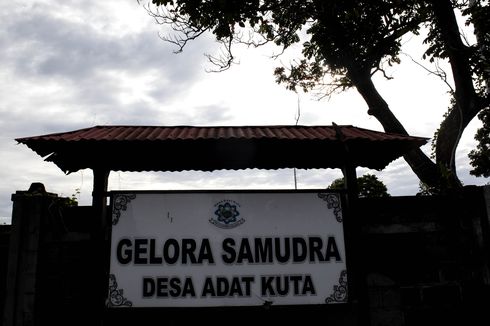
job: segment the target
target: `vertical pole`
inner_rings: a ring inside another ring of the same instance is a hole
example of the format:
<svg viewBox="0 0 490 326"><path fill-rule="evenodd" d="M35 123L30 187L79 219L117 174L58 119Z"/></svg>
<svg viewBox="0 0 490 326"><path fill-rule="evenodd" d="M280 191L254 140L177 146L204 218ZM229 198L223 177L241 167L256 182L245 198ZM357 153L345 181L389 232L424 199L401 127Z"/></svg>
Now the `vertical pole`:
<svg viewBox="0 0 490 326"><path fill-rule="evenodd" d="M105 306L105 301L108 289L108 260L107 256L109 219L107 215L107 199L108 179L110 171L105 169L93 169L93 184L92 201L93 217L91 235L94 248L93 252L94 256L95 267L93 276L94 284L94 324L103 325Z"/></svg>
<svg viewBox="0 0 490 326"><path fill-rule="evenodd" d="M346 249L349 256L347 257L348 281L349 296L357 315L358 325L366 326L370 326L369 298L366 274L361 249L364 245L358 208L358 187L356 169L352 164L347 163L342 170L344 177L344 184L347 194L347 216L344 220Z"/></svg>
<svg viewBox="0 0 490 326"><path fill-rule="evenodd" d="M357 195L356 191L357 185L357 180L355 168L346 164L342 169L342 172L344 176L344 188L346 192L345 201L346 199L346 204L344 208L344 230L345 244L347 255L347 260L346 260L348 275L348 290L349 302L353 303L354 307L357 312L358 304L358 290L356 278L357 271L355 261L357 260L356 251L356 244L358 240L353 229L355 228L355 216L354 212L356 199Z"/></svg>
<svg viewBox="0 0 490 326"><path fill-rule="evenodd" d="M93 180L92 205L94 212L98 218L94 224L94 229L99 229L106 226L107 224L106 212L107 208L107 193L108 183L109 171L104 169L93 169Z"/></svg>
<svg viewBox="0 0 490 326"><path fill-rule="evenodd" d="M350 164L346 164L343 168L342 170L344 177L344 186L347 192L347 194L348 200L352 200L354 202L357 200L358 196L358 190L357 175L355 166L354 166Z"/></svg>
<svg viewBox="0 0 490 326"><path fill-rule="evenodd" d="M363 257L361 249L364 244L362 242L361 221L359 220L358 201L358 190L356 170L356 166L352 163L352 159L347 140L340 127L334 123L331 123L336 133L336 137L343 149L344 158L344 166L341 168L344 175L344 183L347 194L347 214L344 215L344 225L345 243L347 255L348 290L349 300L352 304L357 316L358 325L366 326L370 326L369 298L366 275L363 262Z"/></svg>

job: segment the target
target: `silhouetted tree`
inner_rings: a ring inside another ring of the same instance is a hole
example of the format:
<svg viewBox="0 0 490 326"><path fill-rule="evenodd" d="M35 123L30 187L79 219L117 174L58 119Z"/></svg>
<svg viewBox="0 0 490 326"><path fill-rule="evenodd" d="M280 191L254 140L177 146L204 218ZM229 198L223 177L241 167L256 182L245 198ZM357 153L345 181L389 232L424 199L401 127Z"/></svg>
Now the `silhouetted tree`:
<svg viewBox="0 0 490 326"><path fill-rule="evenodd" d="M363 198L382 197L390 197L386 185L381 181L374 175L370 174L366 174L357 178L359 197ZM344 189L344 178L338 178L333 181L327 189L335 190L339 190Z"/></svg>
<svg viewBox="0 0 490 326"><path fill-rule="evenodd" d="M490 98L487 89L489 79L490 25L489 5L487 1L425 0L347 0L343 1L313 0L153 0L147 9L159 23L173 28L174 34L162 38L177 45L177 52L182 51L187 43L207 32L213 33L218 41L224 46L220 56L208 56L209 60L221 70L227 69L234 63L233 45L237 43L259 46L272 42L283 50L302 40L302 55L289 67L276 67L275 74L278 82L293 90L301 88L305 91L313 89L322 90L325 95L355 87L366 102L368 109L367 113L375 117L387 132L407 135L407 132L378 91L372 77L377 73L385 75L384 68L400 62L401 38L408 33L418 34L421 28L429 30L424 42L426 59L432 61L441 59L449 61L452 72L454 88L451 92L454 103L444 118L437 133L434 162L419 149L406 154L405 159L422 182L433 187L457 187L461 185L456 175L455 152L463 131L472 119L490 103ZM475 31L476 44L468 45L461 36L455 10L461 12Z"/></svg>
<svg viewBox="0 0 490 326"><path fill-rule="evenodd" d="M477 131L475 138L478 142L477 148L469 153L470 163L474 169L470 171L470 174L477 176L490 177L490 109L486 107L486 109L480 112L478 116L481 121L483 122L483 126L479 129Z"/></svg>

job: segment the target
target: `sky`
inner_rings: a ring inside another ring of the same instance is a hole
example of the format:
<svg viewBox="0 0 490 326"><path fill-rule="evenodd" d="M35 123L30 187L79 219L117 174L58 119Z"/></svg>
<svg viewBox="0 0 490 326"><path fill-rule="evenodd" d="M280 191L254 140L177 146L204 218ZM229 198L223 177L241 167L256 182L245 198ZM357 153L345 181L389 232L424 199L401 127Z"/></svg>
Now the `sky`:
<svg viewBox="0 0 490 326"><path fill-rule="evenodd" d="M279 50L270 46L258 49L236 48L239 63L223 73L213 73L204 53L217 54L220 48L208 34L188 44L183 53L174 54L176 47L161 40L159 35L167 32L153 20L136 0L74 1L34 0L26 2L16 0L0 2L0 181L0 224L9 222L12 209L11 195L19 190L27 190L32 182L42 182L48 191L63 196L75 196L81 205L91 204L92 171L86 170L66 175L52 163L47 162L25 146L16 143L15 138L67 131L99 125L295 125L299 106L300 110L299 125L328 125L335 123L382 131L381 124L367 114L366 104L355 90L333 95L330 99L320 99L312 93L294 93L275 83L273 73L275 66L289 65L297 48L275 60L270 57ZM421 38L409 37L404 40L403 51L410 55L401 54L402 64L389 68L388 73L394 78L388 81L376 76L375 83L393 111L411 135L431 138L438 127L448 106L447 88L443 82L413 62L410 57L422 63ZM111 172L109 183L110 190L176 189L295 189L293 170L262 171L254 169L241 171L146 173ZM390 194L396 196L413 195L420 189L418 180L403 159L397 159L381 172L358 167L357 174L373 173L387 185ZM489 179L471 177L467 153L477 145L472 136L481 124L476 118L466 129L457 152L458 175L465 185L484 185ZM340 170L297 170L297 188L324 188L341 175ZM429 154L430 144L422 148Z"/></svg>

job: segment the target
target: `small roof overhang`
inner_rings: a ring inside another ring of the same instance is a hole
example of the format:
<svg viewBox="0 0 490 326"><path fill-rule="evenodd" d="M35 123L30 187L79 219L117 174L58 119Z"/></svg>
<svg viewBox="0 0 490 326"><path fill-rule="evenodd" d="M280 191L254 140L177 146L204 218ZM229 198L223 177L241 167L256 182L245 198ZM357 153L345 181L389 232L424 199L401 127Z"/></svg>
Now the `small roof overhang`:
<svg viewBox="0 0 490 326"><path fill-rule="evenodd" d="M210 171L222 169L230 169L234 170L251 168L266 169L295 168L307 169L316 168L344 168L346 164L380 170L396 159L410 151L427 143L427 138L409 136L379 132L350 126L235 126L213 127L179 126L98 126L73 131L15 139L20 143L24 144L48 161L54 162L65 174L87 168L114 171L178 171L191 170Z"/></svg>

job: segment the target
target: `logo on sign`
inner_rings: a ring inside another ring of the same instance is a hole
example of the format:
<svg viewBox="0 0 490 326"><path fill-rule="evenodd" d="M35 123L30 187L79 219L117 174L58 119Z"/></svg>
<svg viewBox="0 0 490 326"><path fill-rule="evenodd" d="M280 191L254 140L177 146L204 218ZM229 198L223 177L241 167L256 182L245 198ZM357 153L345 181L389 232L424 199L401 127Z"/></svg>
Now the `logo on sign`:
<svg viewBox="0 0 490 326"><path fill-rule="evenodd" d="M215 210L214 215L209 221L214 225L221 228L228 229L233 228L242 224L245 222L245 218L240 217L240 211L239 213L240 204L232 200L222 200L214 205Z"/></svg>

